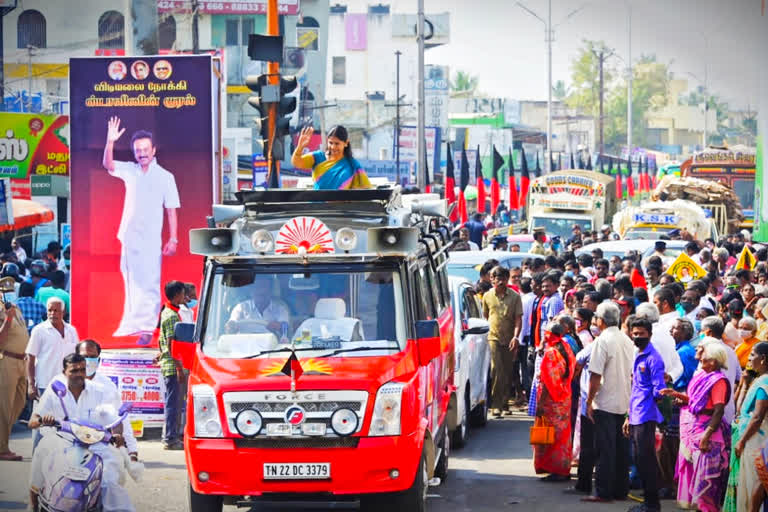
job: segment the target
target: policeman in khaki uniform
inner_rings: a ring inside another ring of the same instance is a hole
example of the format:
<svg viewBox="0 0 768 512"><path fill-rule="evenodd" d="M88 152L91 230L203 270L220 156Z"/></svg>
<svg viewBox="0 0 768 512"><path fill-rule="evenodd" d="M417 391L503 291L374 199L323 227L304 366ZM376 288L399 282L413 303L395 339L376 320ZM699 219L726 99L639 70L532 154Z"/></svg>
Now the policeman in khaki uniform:
<svg viewBox="0 0 768 512"><path fill-rule="evenodd" d="M544 228L534 228L533 235L534 241L528 253L545 256L548 253L543 243L546 236Z"/></svg>
<svg viewBox="0 0 768 512"><path fill-rule="evenodd" d="M12 426L25 406L27 385L26 384L25 353L29 339L29 334L23 316L16 306L9 303L7 308L0 302L0 461L19 461L23 458L10 450L8 443Z"/></svg>
<svg viewBox="0 0 768 512"><path fill-rule="evenodd" d="M491 281L493 288L483 295L483 315L488 319L490 328L488 338L491 355L491 405L494 417L501 417L502 409L506 409L511 387L511 380L513 368L516 359L522 322L522 303L520 295L507 286L509 278L509 270L500 266L495 266L490 273Z"/></svg>

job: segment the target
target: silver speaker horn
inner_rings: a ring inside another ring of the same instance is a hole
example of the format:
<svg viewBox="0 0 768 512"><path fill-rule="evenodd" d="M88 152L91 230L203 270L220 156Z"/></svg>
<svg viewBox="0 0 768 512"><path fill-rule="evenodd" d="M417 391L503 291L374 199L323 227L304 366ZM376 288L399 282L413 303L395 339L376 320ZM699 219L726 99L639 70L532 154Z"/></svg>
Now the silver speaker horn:
<svg viewBox="0 0 768 512"><path fill-rule="evenodd" d="M369 228L367 231L367 251L371 253L386 254L406 254L413 251L417 248L420 233L418 228Z"/></svg>
<svg viewBox="0 0 768 512"><path fill-rule="evenodd" d="M220 256L233 254L237 253L239 242L238 232L236 229L218 228L203 228L199 229L193 229L189 231L191 253L206 256Z"/></svg>

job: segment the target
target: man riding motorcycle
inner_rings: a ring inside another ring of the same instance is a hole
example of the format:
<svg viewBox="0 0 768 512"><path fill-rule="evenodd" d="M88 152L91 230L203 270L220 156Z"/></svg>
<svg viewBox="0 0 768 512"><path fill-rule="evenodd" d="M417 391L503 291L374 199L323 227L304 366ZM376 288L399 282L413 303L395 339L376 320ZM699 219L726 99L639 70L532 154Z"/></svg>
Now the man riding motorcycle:
<svg viewBox="0 0 768 512"><path fill-rule="evenodd" d="M46 389L30 419L29 427L33 429L51 426L64 420L98 421L104 404L108 403L110 398L102 387L86 379L86 359L80 354L70 354L63 359L63 373L66 378L67 390L63 400L70 417L67 418L61 403L51 385ZM119 485L119 479L122 472L123 461L119 453L111 446L96 443L89 449L101 457L103 464L103 471L101 484L103 509L107 511L134 512L128 493ZM66 441L46 428L41 441L33 456L30 478L30 502L35 510L38 505L38 496L45 483L44 462L51 452L60 448ZM124 440L122 436L123 426L118 424L113 430L113 439L118 444L123 444Z"/></svg>

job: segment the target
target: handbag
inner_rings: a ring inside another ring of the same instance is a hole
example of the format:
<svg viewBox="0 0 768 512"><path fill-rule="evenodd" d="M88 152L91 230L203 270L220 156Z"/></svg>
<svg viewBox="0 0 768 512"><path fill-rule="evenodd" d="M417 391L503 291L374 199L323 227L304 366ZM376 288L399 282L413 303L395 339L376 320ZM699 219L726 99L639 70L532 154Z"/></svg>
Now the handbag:
<svg viewBox="0 0 768 512"><path fill-rule="evenodd" d="M534 424L530 429L530 444L535 445L549 445L554 444L554 435L555 437L554 427L550 425L544 417L536 417Z"/></svg>

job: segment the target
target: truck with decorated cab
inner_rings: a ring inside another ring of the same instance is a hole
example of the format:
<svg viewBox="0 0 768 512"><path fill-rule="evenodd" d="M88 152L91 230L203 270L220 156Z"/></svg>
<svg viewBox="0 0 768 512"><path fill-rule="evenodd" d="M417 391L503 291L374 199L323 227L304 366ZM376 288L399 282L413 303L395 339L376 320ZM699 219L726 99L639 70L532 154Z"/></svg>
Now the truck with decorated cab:
<svg viewBox="0 0 768 512"><path fill-rule="evenodd" d="M617 203L613 186L614 180L611 176L587 170L561 170L531 180L528 197L528 223L529 233L538 228L543 228L549 237L559 236L564 240L570 237L573 225L578 224L583 231L599 230L603 224L609 223L617 210Z"/></svg>
<svg viewBox="0 0 768 512"><path fill-rule="evenodd" d="M450 234L446 226L446 202L433 195L402 195L399 187L352 191L276 190L243 190L237 193L239 205L215 205L207 228L190 230L191 252L204 256L204 277L197 323L177 323L171 353L190 371L185 439L185 456L189 479L189 504L191 512L221 511L224 504L329 507L359 506L365 510L424 511L428 486L438 484L446 475L450 445L449 427L456 402L454 381L454 321L446 272Z"/></svg>

